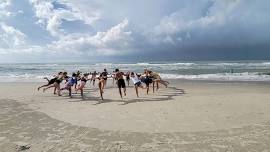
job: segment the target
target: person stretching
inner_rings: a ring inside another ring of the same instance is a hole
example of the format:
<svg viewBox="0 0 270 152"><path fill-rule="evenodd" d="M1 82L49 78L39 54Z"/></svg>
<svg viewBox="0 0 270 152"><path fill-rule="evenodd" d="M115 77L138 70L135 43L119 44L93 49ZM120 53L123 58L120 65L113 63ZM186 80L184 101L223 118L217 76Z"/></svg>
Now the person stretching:
<svg viewBox="0 0 270 152"><path fill-rule="evenodd" d="M83 73L83 78L82 76L80 80L81 82L78 87L75 91L76 91L80 90L81 92L81 97L84 98L83 91L83 90L85 86L87 81L91 79L88 79L89 74L85 73L84 75Z"/></svg>
<svg viewBox="0 0 270 152"><path fill-rule="evenodd" d="M58 75L54 76L54 78L50 79L49 80L46 76L44 79L45 79L49 82L48 83L39 87L38 88L38 92L41 88L46 87L47 87L55 83L55 82L59 76L63 74L62 72L59 72ZM54 89L54 94L56 94L56 86Z"/></svg>
<svg viewBox="0 0 270 152"><path fill-rule="evenodd" d="M119 69L116 69L115 72L116 72L115 75L117 82L117 83L119 90L120 97L123 98L122 95L121 87L122 88L124 89L124 94L126 97L126 87L124 77L123 79L124 73L119 71Z"/></svg>
<svg viewBox="0 0 270 152"><path fill-rule="evenodd" d="M72 89L71 89L74 84L76 84L77 80L77 75L78 74L74 73L73 72L72 77L68 78L67 83L66 81L65 87L60 89L60 91L67 90L69 91L69 97L72 97Z"/></svg>
<svg viewBox="0 0 270 152"><path fill-rule="evenodd" d="M137 97L139 97L138 92L138 87L143 88L144 88L141 81L136 74L133 73L135 72L131 72L130 77L134 84L135 89Z"/></svg>

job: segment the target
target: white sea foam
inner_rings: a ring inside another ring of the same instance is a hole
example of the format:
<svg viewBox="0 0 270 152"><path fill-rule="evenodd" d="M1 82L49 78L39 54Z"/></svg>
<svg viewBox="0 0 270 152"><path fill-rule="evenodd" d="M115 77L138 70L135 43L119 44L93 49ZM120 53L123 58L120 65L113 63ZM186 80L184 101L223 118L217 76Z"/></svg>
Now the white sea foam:
<svg viewBox="0 0 270 152"><path fill-rule="evenodd" d="M223 81L270 81L270 75L265 75L257 73L250 73L246 72L244 73L226 73L208 74L190 75L169 74L161 74L161 77L167 79L179 79L196 80L206 80Z"/></svg>
<svg viewBox="0 0 270 152"><path fill-rule="evenodd" d="M226 81L270 81L270 75L265 75L257 73L250 73L247 72L243 73L227 73L207 74L190 75L172 74L160 74L163 79L177 79L196 80L203 80ZM42 75L24 74L20 75L8 74L10 75L0 76L0 82L47 82L42 78L46 77L50 78L52 76L48 75Z"/></svg>
<svg viewBox="0 0 270 152"><path fill-rule="evenodd" d="M23 81L36 82L44 82L43 77L53 75L60 71L67 71L69 74L78 70L85 72L94 72L92 71L102 72L104 68L107 68L108 72L112 72L116 67L123 71L133 71L137 73L142 73L144 68L146 68L154 71L160 73L163 78L170 79L178 79L201 80L209 80L232 81L270 81L269 75L260 75L259 73L270 73L270 62L264 61L256 62L164 62L154 63L150 62L132 63L98 63L94 64L80 63L74 63L42 64L43 63L35 64L0 64L0 82L6 81L11 82Z"/></svg>

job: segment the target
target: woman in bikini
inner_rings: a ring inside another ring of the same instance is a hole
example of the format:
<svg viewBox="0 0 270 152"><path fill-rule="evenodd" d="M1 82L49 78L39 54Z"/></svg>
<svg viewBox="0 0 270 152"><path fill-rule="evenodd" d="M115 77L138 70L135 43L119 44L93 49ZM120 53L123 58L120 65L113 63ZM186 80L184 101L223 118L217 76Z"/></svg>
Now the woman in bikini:
<svg viewBox="0 0 270 152"><path fill-rule="evenodd" d="M105 83L107 82L105 82L106 80L104 79L107 79L107 75L106 77L101 74L100 73L99 77L94 78L99 80L98 85L100 93L100 96L103 101L103 95L104 91L103 91Z"/></svg>
<svg viewBox="0 0 270 152"><path fill-rule="evenodd" d="M169 83L170 82L161 79L160 75L152 71L149 71L150 78L151 77L152 77L154 81L155 84L156 82L157 89L156 90L160 89L159 88L159 83L163 84L166 88L167 88L167 87ZM152 86L154 87L154 85ZM152 89L154 90L154 88Z"/></svg>
<svg viewBox="0 0 270 152"><path fill-rule="evenodd" d="M83 75L80 79L81 82L80 83L78 87L75 91L76 91L80 90L81 94L81 97L84 98L83 90L85 86L87 81L91 79L88 79L89 74L87 73L86 73L84 74Z"/></svg>

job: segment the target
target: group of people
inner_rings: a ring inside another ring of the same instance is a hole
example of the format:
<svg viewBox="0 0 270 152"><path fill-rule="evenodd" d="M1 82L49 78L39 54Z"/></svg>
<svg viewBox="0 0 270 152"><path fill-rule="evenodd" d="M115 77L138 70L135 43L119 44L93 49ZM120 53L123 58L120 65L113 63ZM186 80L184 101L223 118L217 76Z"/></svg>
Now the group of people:
<svg viewBox="0 0 270 152"><path fill-rule="evenodd" d="M54 93L61 97L61 92L64 90L68 90L70 98L71 96L72 98L72 89L76 92L80 91L82 99L83 97L84 99L84 89L87 82L88 81L93 84L94 87L95 85L96 78L98 81L98 86L100 94L101 99L103 100L103 97L104 89L107 83L108 78L112 78L113 85L117 84L119 91L120 97L123 98L123 93L125 97L126 95L126 87L125 78L128 85L129 87L130 83L130 79L133 82L137 97L139 97L138 88L146 89L147 94L149 94L150 86L151 83L154 91L159 89L159 84L163 84L166 88L168 86L169 82L162 79L161 78L159 74L150 70L146 69L144 69L144 73L140 74L133 72L123 72L118 69L116 69L110 74L108 73L106 69L104 69L104 71L99 73L95 71L91 73L85 73L83 74L79 71L78 71L70 76L67 75L67 72L60 72L56 75L54 75L52 79L44 78L48 81L47 84L37 87L39 91L42 87L44 92L50 88L54 88ZM62 82L64 82L64 87L60 87ZM122 94L122 90L123 88L123 92ZM80 82L79 84L77 83Z"/></svg>

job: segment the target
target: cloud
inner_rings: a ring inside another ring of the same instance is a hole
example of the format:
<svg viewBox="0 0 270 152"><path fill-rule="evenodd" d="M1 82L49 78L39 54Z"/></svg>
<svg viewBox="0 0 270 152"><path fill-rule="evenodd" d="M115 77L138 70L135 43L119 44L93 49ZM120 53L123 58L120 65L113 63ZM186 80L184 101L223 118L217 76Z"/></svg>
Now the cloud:
<svg viewBox="0 0 270 152"><path fill-rule="evenodd" d="M182 9L176 11L167 16L163 17L158 25L154 29L151 34L154 44L158 43L163 42L170 44L181 44L186 41L187 42L191 42L194 44L203 42L206 43L206 47L210 43L216 42L219 45L225 42L228 46L231 40L240 39L236 42L243 43L250 43L249 39L245 40L239 38L245 35L252 35L259 38L265 35L262 33L257 33L251 29L262 30L268 30L260 26L265 25L270 25L270 18L266 14L270 12L263 9L263 5L270 4L268 1L263 1L256 3L250 0L229 0L225 1L213 0L207 3L203 3L203 5L195 5L191 4Z"/></svg>
<svg viewBox="0 0 270 152"><path fill-rule="evenodd" d="M47 31L49 31L52 36L57 37L62 36L65 34L63 29L60 28L63 20L72 21L81 20L85 23L90 25L91 24L96 20L99 18L97 13L93 13L92 16L87 16L77 8L65 1L63 1L63 5L67 5L67 6L66 10L65 8L58 9L54 7L54 0L29 0L29 2L33 5L35 12L35 14L38 19L37 23L45 26Z"/></svg>
<svg viewBox="0 0 270 152"><path fill-rule="evenodd" d="M21 1L7 0L0 1L0 20L1 24L0 31L0 49L2 53L9 54L22 52L33 53L35 58L43 58L44 54L48 54L47 58L61 58L65 59L69 57L88 58L98 58L104 56L114 58L117 56L133 58L135 55L140 54L149 58L157 57L164 58L169 55L176 58L189 56L199 58L203 56L212 58L223 56L235 56L252 59L252 55L248 56L243 52L247 51L251 54L255 54L261 50L269 50L270 33L270 9L268 8L270 1L266 0L255 1L253 0L199 0L195 3L188 0L173 0L169 1L161 0L144 0L128 1L116 0L112 1L102 0L25 0ZM270 56L270 52L260 56L262 57Z"/></svg>
<svg viewBox="0 0 270 152"><path fill-rule="evenodd" d="M0 22L0 46L2 46L4 48L12 48L25 44L25 39L26 35L20 31L11 26L8 25L2 22L1 24Z"/></svg>
<svg viewBox="0 0 270 152"><path fill-rule="evenodd" d="M8 10L8 9L11 4L11 0L1 0L0 5L0 20L7 17L11 16L11 12L9 11Z"/></svg>
<svg viewBox="0 0 270 152"><path fill-rule="evenodd" d="M82 54L91 56L106 55L126 54L129 49L130 49L130 45L132 42L132 33L128 28L129 21L126 19L120 23L112 27L108 30L104 32L98 32L94 35L82 34L70 34L63 37L62 36L60 40L54 42L47 47L51 50L53 50L56 52L70 52L74 54Z"/></svg>

